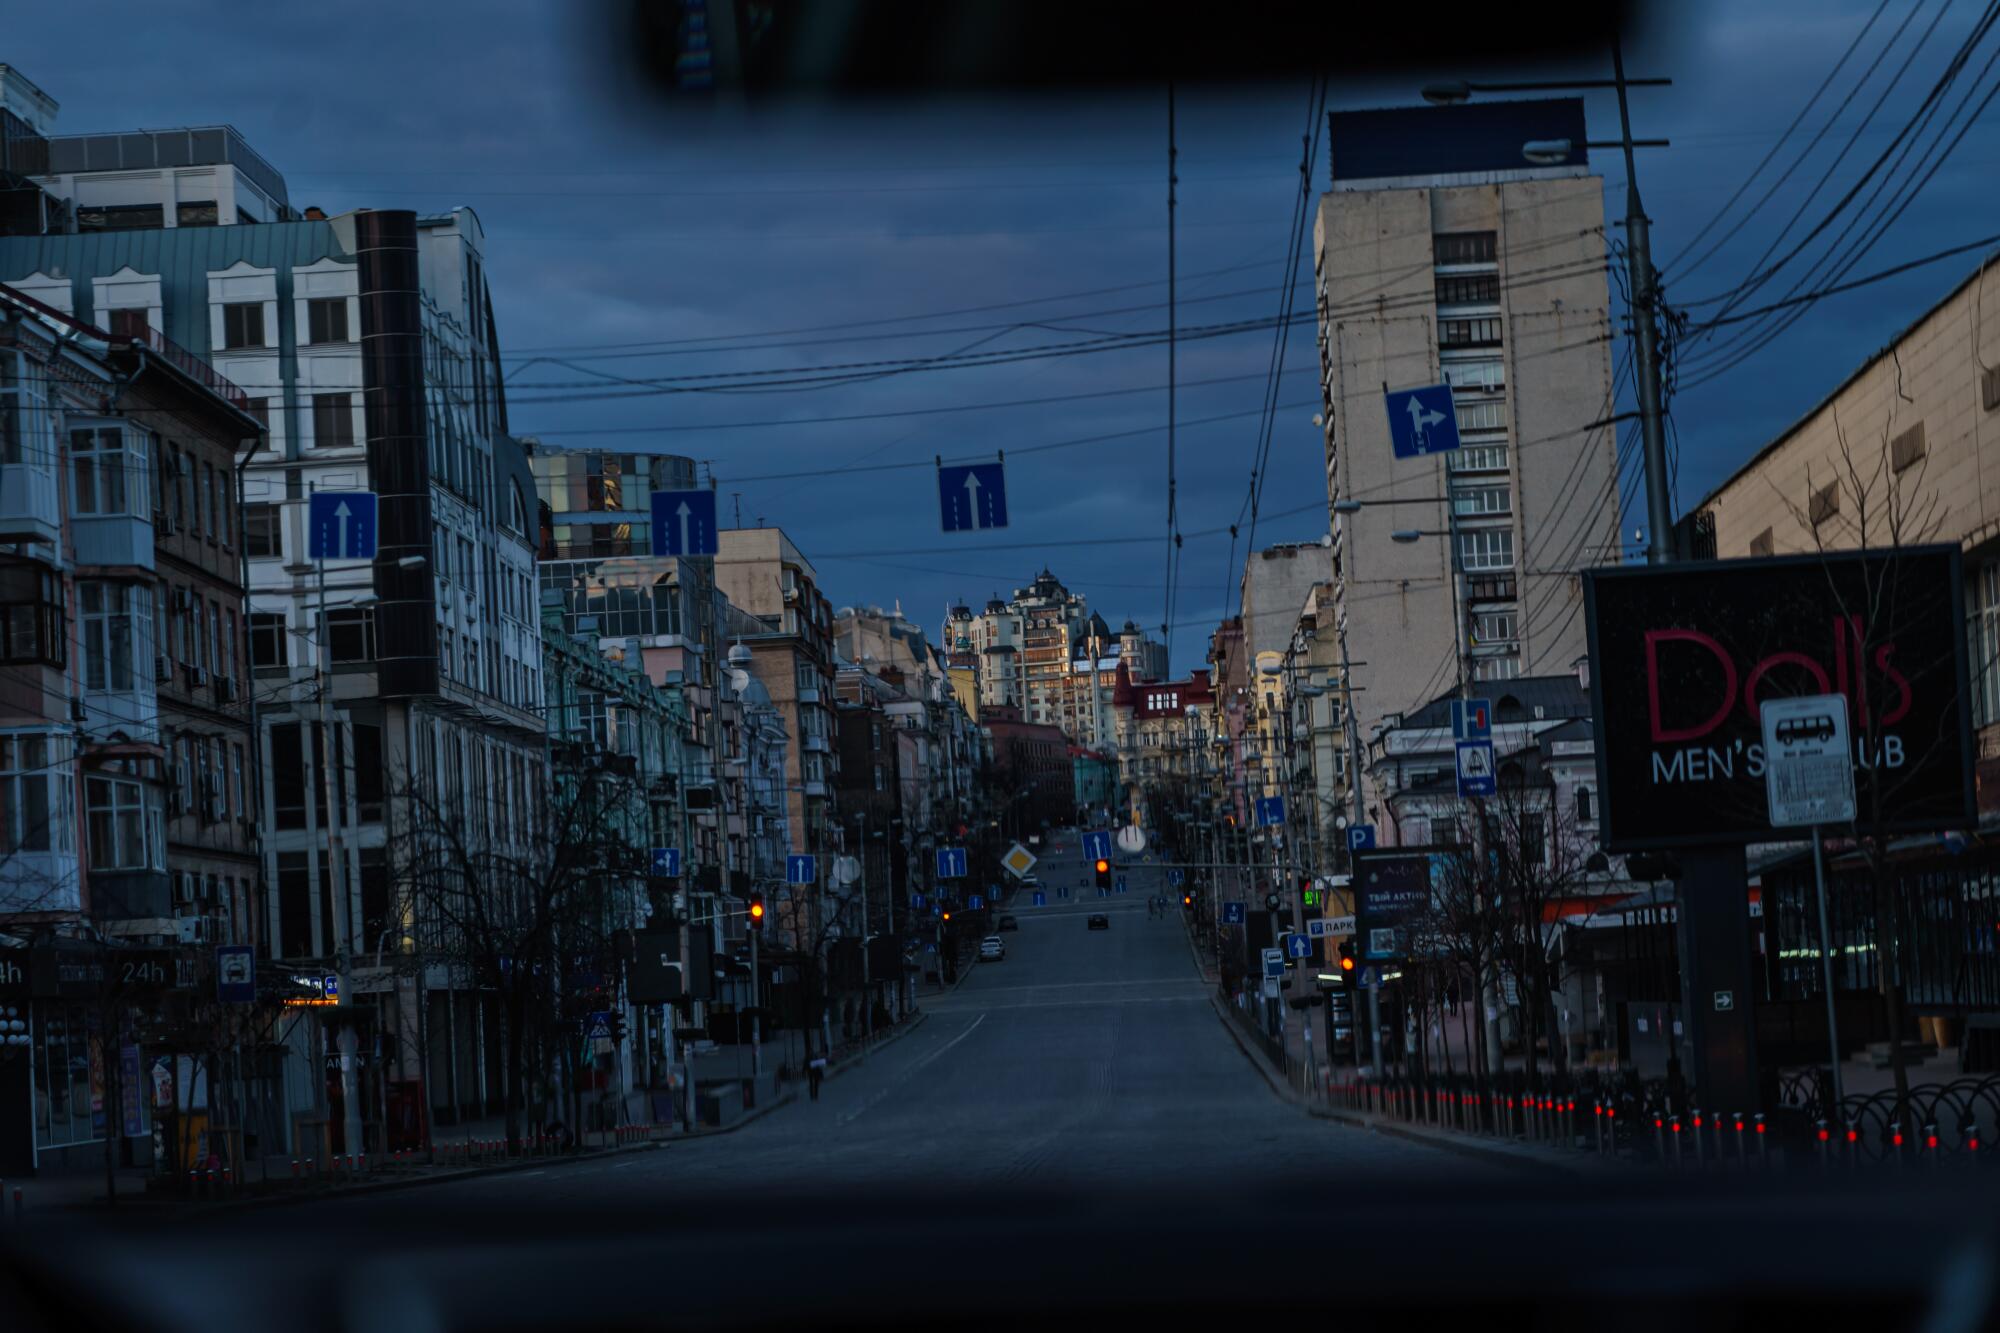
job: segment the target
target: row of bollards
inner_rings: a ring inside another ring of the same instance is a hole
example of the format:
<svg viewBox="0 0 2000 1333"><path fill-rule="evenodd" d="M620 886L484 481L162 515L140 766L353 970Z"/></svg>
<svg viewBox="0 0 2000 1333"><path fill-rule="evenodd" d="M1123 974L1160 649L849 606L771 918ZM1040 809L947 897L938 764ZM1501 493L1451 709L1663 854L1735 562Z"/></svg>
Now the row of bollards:
<svg viewBox="0 0 2000 1333"><path fill-rule="evenodd" d="M1931 1121L1918 1126L1914 1122L1892 1121L1882 1127L1881 1146L1891 1166L1937 1167L1943 1156L1938 1123ZM1826 1119L1815 1122L1814 1131L1816 1161L1822 1170L1863 1165L1867 1154L1860 1120L1848 1118L1837 1136ZM1969 1117L1960 1121L1957 1127L1961 1149L1975 1166L1979 1159L1981 1143L1977 1121Z"/></svg>

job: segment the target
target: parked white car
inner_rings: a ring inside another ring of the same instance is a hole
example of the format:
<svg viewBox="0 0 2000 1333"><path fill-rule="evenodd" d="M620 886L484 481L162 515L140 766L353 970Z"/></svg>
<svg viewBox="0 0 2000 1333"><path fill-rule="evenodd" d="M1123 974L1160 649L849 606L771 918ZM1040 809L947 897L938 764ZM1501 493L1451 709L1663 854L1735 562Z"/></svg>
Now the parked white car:
<svg viewBox="0 0 2000 1333"><path fill-rule="evenodd" d="M986 936L982 941L980 947L980 958L984 961L994 961L1003 960L1005 956L1005 944L998 934Z"/></svg>

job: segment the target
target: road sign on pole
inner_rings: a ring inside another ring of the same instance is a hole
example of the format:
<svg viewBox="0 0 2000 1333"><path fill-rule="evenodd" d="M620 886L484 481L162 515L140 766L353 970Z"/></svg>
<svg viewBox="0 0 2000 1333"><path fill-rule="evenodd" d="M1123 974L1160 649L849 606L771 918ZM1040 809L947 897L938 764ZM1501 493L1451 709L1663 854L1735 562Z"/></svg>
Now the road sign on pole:
<svg viewBox="0 0 2000 1333"><path fill-rule="evenodd" d="M1124 875L1118 875L1115 881L1115 891L1118 893L1124 893L1128 891L1127 880Z"/></svg>
<svg viewBox="0 0 2000 1333"><path fill-rule="evenodd" d="M1166 883L1172 887L1180 887L1184 881L1184 872L1179 868L1169 868L1166 873Z"/></svg>
<svg viewBox="0 0 2000 1333"><path fill-rule="evenodd" d="M1285 819L1285 810L1283 797L1275 795L1257 798L1255 805L1255 815L1258 824L1262 826L1272 826L1283 823Z"/></svg>
<svg viewBox="0 0 2000 1333"><path fill-rule="evenodd" d="M1307 934L1309 938L1318 938L1344 936L1351 936L1355 928L1355 918L1350 914L1331 917L1314 918L1307 921Z"/></svg>
<svg viewBox="0 0 2000 1333"><path fill-rule="evenodd" d="M715 492L705 489L679 491L655 491L651 493L652 554L678 556L713 556L718 553L719 543Z"/></svg>
<svg viewBox="0 0 2000 1333"><path fill-rule="evenodd" d="M1240 900L1224 901L1221 905L1221 923L1225 925L1243 925L1246 921L1246 903Z"/></svg>
<svg viewBox="0 0 2000 1333"><path fill-rule="evenodd" d="M1296 960L1310 957L1312 949L1312 941L1309 935L1288 933L1283 936L1283 951L1288 958Z"/></svg>
<svg viewBox="0 0 2000 1333"><path fill-rule="evenodd" d="M254 949L251 945L237 946L221 946L216 949L217 983L217 999L224 1003L252 1003L255 998L255 974Z"/></svg>
<svg viewBox="0 0 2000 1333"><path fill-rule="evenodd" d="M1261 955L1263 977L1267 979L1281 979L1284 975L1286 968L1285 954L1282 948L1263 948Z"/></svg>
<svg viewBox="0 0 2000 1333"><path fill-rule="evenodd" d="M966 849L949 847L936 849L936 874L939 879L962 878L967 875L967 856Z"/></svg>
<svg viewBox="0 0 2000 1333"><path fill-rule="evenodd" d="M1109 860L1112 853L1111 834L1107 831L1090 831L1083 835L1083 852L1086 860Z"/></svg>
<svg viewBox="0 0 2000 1333"><path fill-rule="evenodd" d="M1038 890L1033 892L1032 897L1032 905L1038 907L1043 907L1047 905L1047 896L1045 891Z"/></svg>
<svg viewBox="0 0 2000 1333"><path fill-rule="evenodd" d="M797 885L812 884L816 879L816 857L809 854L794 854L787 857L787 883Z"/></svg>
<svg viewBox="0 0 2000 1333"><path fill-rule="evenodd" d="M651 874L660 877L677 877L681 874L680 849L676 847L656 847L651 849Z"/></svg>
<svg viewBox="0 0 2000 1333"><path fill-rule="evenodd" d="M1412 458L1456 450L1460 441L1451 385L1447 383L1384 393L1394 457Z"/></svg>
<svg viewBox="0 0 2000 1333"><path fill-rule="evenodd" d="M1002 866L1018 878L1024 878L1037 863L1038 858L1017 842L1001 860Z"/></svg>
<svg viewBox="0 0 2000 1333"><path fill-rule="evenodd" d="M1346 844L1349 851L1370 850L1376 847L1376 830L1372 824L1353 824L1346 829Z"/></svg>
<svg viewBox="0 0 2000 1333"><path fill-rule="evenodd" d="M941 524L944 532L992 529L1008 527L1008 522L1003 463L997 462L959 466L940 466L938 472Z"/></svg>
<svg viewBox="0 0 2000 1333"><path fill-rule="evenodd" d="M1495 774L1493 746L1490 740L1456 741L1457 790L1460 797L1489 797L1496 794L1497 786Z"/></svg>
<svg viewBox="0 0 2000 1333"><path fill-rule="evenodd" d="M1452 726L1455 741L1490 739L1491 731L1491 702L1484 699L1454 699L1450 705Z"/></svg>
<svg viewBox="0 0 2000 1333"><path fill-rule="evenodd" d="M968 896L967 901L967 910L979 910L983 909L985 905L983 895L973 894Z"/></svg>
<svg viewBox="0 0 2000 1333"><path fill-rule="evenodd" d="M1760 710L1764 747L1766 784L1771 824L1776 828L1846 823L1854 818L1856 807L1846 697L1832 694L1762 702Z"/></svg>
<svg viewBox="0 0 2000 1333"><path fill-rule="evenodd" d="M309 498L308 558L313 560L336 559L373 559L377 550L377 495L369 491L316 491Z"/></svg>

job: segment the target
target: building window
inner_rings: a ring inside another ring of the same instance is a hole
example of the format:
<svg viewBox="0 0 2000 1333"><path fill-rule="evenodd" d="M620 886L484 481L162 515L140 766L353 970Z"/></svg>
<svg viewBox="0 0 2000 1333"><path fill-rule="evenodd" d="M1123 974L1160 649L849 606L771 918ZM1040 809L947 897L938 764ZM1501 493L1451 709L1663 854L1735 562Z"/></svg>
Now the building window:
<svg viewBox="0 0 2000 1333"><path fill-rule="evenodd" d="M144 307L112 309L109 313L109 330L114 337L145 341L149 330L148 313Z"/></svg>
<svg viewBox="0 0 2000 1333"><path fill-rule="evenodd" d="M1808 508L1808 515L1811 525L1816 528L1839 513L1839 489L1836 481L1816 491L1809 497Z"/></svg>
<svg viewBox="0 0 2000 1333"><path fill-rule="evenodd" d="M351 447L354 442L352 410L352 395L347 393L312 394L312 404L315 448Z"/></svg>
<svg viewBox="0 0 2000 1333"><path fill-rule="evenodd" d="M1482 516L1506 514L1511 511L1511 488L1505 485L1485 485L1456 488L1452 493L1454 508L1459 516Z"/></svg>
<svg viewBox="0 0 2000 1333"><path fill-rule="evenodd" d="M85 782L87 840L91 869L99 871L131 871L164 868L161 853L161 814L156 795L135 779L90 775Z"/></svg>
<svg viewBox="0 0 2000 1333"><path fill-rule="evenodd" d="M1578 823L1588 823L1594 820L1593 793L1589 788L1579 787L1575 793L1575 813Z"/></svg>
<svg viewBox="0 0 2000 1333"><path fill-rule="evenodd" d="M1498 356L1480 356L1467 359L1445 359L1440 367L1445 379L1452 386L1456 394L1496 394L1504 392L1506 381L1504 361Z"/></svg>
<svg viewBox="0 0 2000 1333"><path fill-rule="evenodd" d="M53 576L43 574L41 596L38 600L0 605L0 660L10 664L41 664L60 669L66 662L66 615L61 600L61 583Z"/></svg>
<svg viewBox="0 0 2000 1333"><path fill-rule="evenodd" d="M288 665L288 635L285 616L281 613L265 613L253 612L248 617L251 662L253 667L283 667Z"/></svg>
<svg viewBox="0 0 2000 1333"><path fill-rule="evenodd" d="M84 516L140 516L152 493L148 475L149 437L137 430L129 434L120 426L109 426L71 430L70 437L76 514Z"/></svg>
<svg viewBox="0 0 2000 1333"><path fill-rule="evenodd" d="M1459 543L1462 568L1469 570L1495 570L1511 568L1513 563L1513 532L1507 529L1482 529L1459 534Z"/></svg>
<svg viewBox="0 0 2000 1333"><path fill-rule="evenodd" d="M1890 442L1891 464L1894 471L1903 471L1925 457L1926 452L1924 423L1920 421L1892 438Z"/></svg>
<svg viewBox="0 0 2000 1333"><path fill-rule="evenodd" d="M1498 345L1501 340L1501 321L1497 316L1464 319L1450 318L1440 320L1438 341L1441 348L1454 347L1485 347Z"/></svg>
<svg viewBox="0 0 2000 1333"><path fill-rule="evenodd" d="M1971 656L1973 719L1975 726L1986 726L2000 720L2000 560L1986 560L1972 570L1967 581L1967 641Z"/></svg>
<svg viewBox="0 0 2000 1333"><path fill-rule="evenodd" d="M83 233L114 230L160 228L164 226L164 207L160 203L120 205L88 205L79 207L76 212L77 230Z"/></svg>
<svg viewBox="0 0 2000 1333"><path fill-rule="evenodd" d="M1475 680L1490 681L1512 679L1518 677L1520 670L1519 658L1512 656L1492 656L1477 658L1473 663Z"/></svg>
<svg viewBox="0 0 2000 1333"><path fill-rule="evenodd" d="M343 297L310 299L307 303L308 344L342 343L349 341L347 300Z"/></svg>
<svg viewBox="0 0 2000 1333"><path fill-rule="evenodd" d="M332 661L336 663L370 662L375 658L373 611L367 608L331 610L327 613L329 650Z"/></svg>
<svg viewBox="0 0 2000 1333"><path fill-rule="evenodd" d="M1437 305L1490 304L1498 302L1499 290L1497 274L1458 274L1437 276L1435 287Z"/></svg>
<svg viewBox="0 0 2000 1333"><path fill-rule="evenodd" d="M1505 401L1495 399L1458 403L1455 412L1461 433L1504 430L1507 425ZM1465 449L1447 455L1448 461L1454 465L1454 470L1477 466L1491 467L1505 467L1505 445L1490 445L1484 447L1497 451L1499 462L1480 465L1467 464L1463 457Z"/></svg>
<svg viewBox="0 0 2000 1333"><path fill-rule="evenodd" d="M176 203L176 224L181 227L210 226L218 225L219 219L217 201L187 201Z"/></svg>
<svg viewBox="0 0 2000 1333"><path fill-rule="evenodd" d="M261 348L265 346L264 309L262 302L226 303L222 306L223 326L223 344L225 349Z"/></svg>
<svg viewBox="0 0 2000 1333"><path fill-rule="evenodd" d="M2000 365L1984 369L1981 380L1982 407L1988 411L2000 410Z"/></svg>
<svg viewBox="0 0 2000 1333"><path fill-rule="evenodd" d="M270 776L275 826L280 829L300 829L306 826L308 786L302 729L298 723L272 725L269 733L271 761Z"/></svg>
<svg viewBox="0 0 2000 1333"><path fill-rule="evenodd" d="M244 541L246 554L252 558L277 557L282 556L281 525L280 520L281 506L269 503L255 503L244 506Z"/></svg>
<svg viewBox="0 0 2000 1333"><path fill-rule="evenodd" d="M1491 231L1482 232L1446 233L1434 235L1434 261L1437 266L1491 264L1497 261L1496 233Z"/></svg>
<svg viewBox="0 0 2000 1333"><path fill-rule="evenodd" d="M47 851L64 841L53 836L52 824L61 805L51 801L51 792L67 790L68 775L61 763L52 763L63 748L58 740L53 747L47 735L0 735L0 853Z"/></svg>
<svg viewBox="0 0 2000 1333"><path fill-rule="evenodd" d="M1471 621L1471 634L1473 646L1478 646L1513 641L1517 636L1517 613L1512 610L1479 611L1473 615Z"/></svg>
<svg viewBox="0 0 2000 1333"><path fill-rule="evenodd" d="M135 689L134 659L143 659L152 640L152 595L150 587L106 582L85 582L80 585L85 681L87 690L124 693Z"/></svg>

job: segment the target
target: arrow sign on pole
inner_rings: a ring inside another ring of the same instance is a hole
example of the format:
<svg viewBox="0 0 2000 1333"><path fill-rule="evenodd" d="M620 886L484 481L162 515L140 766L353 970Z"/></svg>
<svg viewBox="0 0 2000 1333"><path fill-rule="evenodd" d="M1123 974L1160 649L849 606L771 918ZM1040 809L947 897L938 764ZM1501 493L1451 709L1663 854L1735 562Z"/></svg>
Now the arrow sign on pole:
<svg viewBox="0 0 2000 1333"><path fill-rule="evenodd" d="M308 557L313 560L336 559L373 559L377 550L377 495L367 491L323 491L312 493L309 502Z"/></svg>

